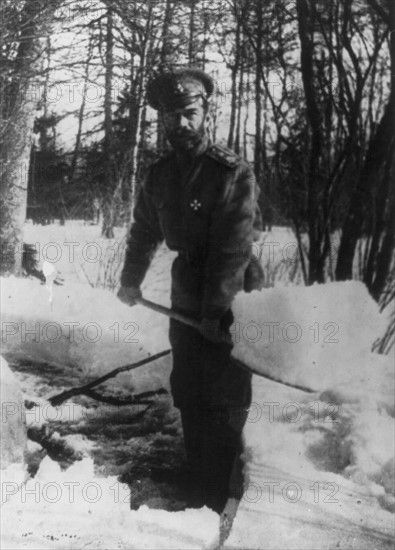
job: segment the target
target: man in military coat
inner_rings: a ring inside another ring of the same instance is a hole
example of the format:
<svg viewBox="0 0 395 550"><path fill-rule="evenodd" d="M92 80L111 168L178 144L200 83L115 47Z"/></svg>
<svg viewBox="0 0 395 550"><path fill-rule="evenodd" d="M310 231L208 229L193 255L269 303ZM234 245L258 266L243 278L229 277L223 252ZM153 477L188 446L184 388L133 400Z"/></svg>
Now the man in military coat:
<svg viewBox="0 0 395 550"><path fill-rule="evenodd" d="M170 338L173 354L173 368L170 381L175 406L180 409L187 457L191 474L191 493L190 506L208 506L217 511L222 511L228 498L237 496L242 486L240 454L241 450L241 435L251 398L251 375L233 364L230 359L232 345L229 329L233 321L231 306L237 291L262 287L262 274L259 264L251 259L251 244L259 237L260 215L257 205L258 190L253 174L248 164L229 149L211 143L207 133L209 99L214 89L214 83L210 76L198 69L186 69L159 75L148 84L147 95L149 105L159 111L167 138L174 150L150 166L136 204L118 296L124 302L132 306L141 294L140 287L158 245L164 241L169 248L178 253L171 270L171 300L173 309L200 321L199 331L172 319L170 323Z"/></svg>

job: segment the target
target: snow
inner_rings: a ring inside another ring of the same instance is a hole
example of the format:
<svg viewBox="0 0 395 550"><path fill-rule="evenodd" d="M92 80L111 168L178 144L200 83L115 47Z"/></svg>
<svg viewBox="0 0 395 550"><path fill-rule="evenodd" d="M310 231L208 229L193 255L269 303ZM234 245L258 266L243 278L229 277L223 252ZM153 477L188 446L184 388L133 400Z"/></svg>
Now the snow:
<svg viewBox="0 0 395 550"><path fill-rule="evenodd" d="M117 367L138 361L148 356L169 348L166 325L161 317L140 306L131 308L123 304L109 291L97 289L75 282L54 288L53 308L50 307L46 287L33 280L10 277L2 280L1 286L3 310L3 341L4 351L14 357L46 362L53 365L70 366L71 376L74 369L81 370L84 374L98 377ZM149 369L133 371L133 376L119 376L126 385L125 389L133 390L137 392L151 390L168 384L169 370L158 369L157 362L153 362Z"/></svg>
<svg viewBox="0 0 395 550"><path fill-rule="evenodd" d="M343 549L393 548L394 519L390 509L394 510L393 488L383 479L392 469L387 459L393 452L393 418L363 410L363 402L356 407L340 407L331 422L326 415L328 405L316 395L312 397L303 392L255 377L253 385L253 401L256 405L244 432L247 486L229 536L224 547L228 549L320 549L339 548ZM376 435L371 442L368 436L375 431ZM257 414L259 403L262 415ZM271 402L273 414L269 414ZM393 471L387 478L393 478Z"/></svg>
<svg viewBox="0 0 395 550"><path fill-rule="evenodd" d="M343 283L331 283L306 287L291 287L266 289L248 294L241 293L236 297L233 309L236 321L232 328L235 344L235 356L253 367L256 371L276 377L283 381L308 387L317 390L324 390L331 386L334 380L339 384L354 384L356 380L366 380L373 386L377 381L372 378L373 369L370 364L370 350L375 340L384 333L386 318L379 313L379 307L370 296L362 283L352 281Z"/></svg>
<svg viewBox="0 0 395 550"><path fill-rule="evenodd" d="M94 476L92 460L86 459L71 466L66 471L62 471L57 463L46 457L43 461L34 479L28 480L26 484L19 484L12 479L8 481L6 472L2 480L2 503L8 498L2 509L3 537L2 548L13 550L17 548L45 548L74 549L89 548L106 549L110 548L129 549L199 549L214 548L218 545L219 519L217 514L206 508L172 513L142 506L136 511L130 511L128 493L115 477L99 478Z"/></svg>
<svg viewBox="0 0 395 550"><path fill-rule="evenodd" d="M243 435L246 482L237 514L224 548L315 548L393 548L394 476L394 375L391 357L370 353L374 341L384 333L386 320L362 283L351 282L309 286L280 286L237 296L234 305L235 322L233 326L234 354L257 373L311 389L307 392L253 375L253 401ZM43 460L35 477L26 481L28 490L40 483L39 503L30 497L22 498L25 473L11 466L3 476L10 489L20 489L2 504L3 548L215 548L219 542L219 517L208 509L169 512L145 506L134 512L129 509L129 494L115 477L97 477L89 457L63 470L47 457ZM169 348L166 318L138 306L130 308L120 303L110 291L90 288L78 268L63 258L56 265L65 280L64 286L54 286L52 309L47 288L36 280L8 278L1 280L3 315L3 350L12 360L28 359L69 369L65 390L74 384L73 379L97 377L121 365L132 363L150 354ZM170 360L120 375L112 383L130 393L169 387ZM173 255L162 249L144 295L168 306L169 266ZM56 415L58 422L67 422L70 408L46 409L46 418L27 415L30 425L42 425ZM78 453L88 456L92 444L77 434L67 437L67 443ZM59 502L41 496L45 483L56 483L62 488ZM101 491L96 503L83 490L90 483ZM94 238L95 229L88 226L84 241L78 242L81 249ZM76 422L85 413L80 403L72 411ZM272 242L287 242L287 233L281 230ZM74 501L70 503L69 482L76 482ZM34 396L34 400L43 407L47 395ZM67 226L71 242L78 227ZM60 228L51 226L58 244ZM113 498L118 487L122 498ZM43 243L39 228L35 236Z"/></svg>

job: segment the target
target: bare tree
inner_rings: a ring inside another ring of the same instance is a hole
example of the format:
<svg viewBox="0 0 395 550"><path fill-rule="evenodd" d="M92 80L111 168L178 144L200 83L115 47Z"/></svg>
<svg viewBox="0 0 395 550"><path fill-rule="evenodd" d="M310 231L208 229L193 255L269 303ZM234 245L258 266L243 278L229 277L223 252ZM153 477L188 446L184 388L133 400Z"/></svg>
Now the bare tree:
<svg viewBox="0 0 395 550"><path fill-rule="evenodd" d="M395 134L394 130L395 104L395 92L394 77L390 81L391 89L388 101L381 119L371 137L360 173L353 190L346 219L344 224L336 271L336 277L340 280L352 278L353 261L358 241L363 234L361 228L365 230L367 245L366 263L364 267L363 279L375 298L379 298L384 289L388 275L392 266L395 241L395 194L392 183L395 175ZM395 17L395 10L394 3L388 0L386 4L387 9L373 1L369 3L378 14L384 24L390 29ZM395 75L395 39L393 31L390 36L391 75ZM353 55L350 42L348 48L351 56Z"/></svg>
<svg viewBox="0 0 395 550"><path fill-rule="evenodd" d="M87 55L85 62L84 73L84 85L81 104L78 113L78 121L76 137L74 146L69 174L69 182L70 186L73 183L75 175L81 146L82 134L82 130L85 112L86 104L86 89L89 79L90 66L92 58L93 52L93 38L91 33L90 35L88 44Z"/></svg>
<svg viewBox="0 0 395 550"><path fill-rule="evenodd" d="M43 56L47 46L46 41L42 41L42 37L50 34L51 18L60 3L56 0L50 2L27 0L16 4L8 2L2 7L2 46L1 89L3 97L1 108L2 126L0 138L0 230L2 245L2 260L1 273L21 274L22 266L23 228L26 216L27 194L29 163L35 113L39 95Z"/></svg>

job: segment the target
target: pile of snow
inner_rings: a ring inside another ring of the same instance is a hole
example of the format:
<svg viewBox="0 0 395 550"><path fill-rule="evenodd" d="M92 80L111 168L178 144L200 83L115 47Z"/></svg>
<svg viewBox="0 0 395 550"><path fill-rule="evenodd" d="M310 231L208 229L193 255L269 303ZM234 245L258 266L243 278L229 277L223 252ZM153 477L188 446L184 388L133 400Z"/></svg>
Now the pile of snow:
<svg viewBox="0 0 395 550"><path fill-rule="evenodd" d="M1 415L0 435L1 449L1 459L0 470L14 463L23 463L27 439L26 426L24 420L24 399L20 385L16 377L9 367L4 358L0 356L0 379L1 385L0 389Z"/></svg>
<svg viewBox="0 0 395 550"><path fill-rule="evenodd" d="M339 474L357 483L377 498L385 509L395 510L394 475L394 439L395 395L393 362L390 357L371 353L372 344L383 331L386 320L362 283L347 282L292 288L268 289L250 294L241 294L236 298L234 308L235 322L232 328L235 345L234 355L257 372L285 382L314 390L313 394L298 392L293 400L288 394L294 390L256 378L254 382L254 403L250 412L250 420L245 430L246 448L250 450L256 463L267 460L290 472L304 460L303 471L321 469ZM267 386L275 390L276 399L264 392Z"/></svg>
<svg viewBox="0 0 395 550"><path fill-rule="evenodd" d="M49 302L48 289L36 280L9 278L1 278L2 314L3 318L2 331L3 351L13 357L46 363L56 366L70 366L72 376L72 369L78 369L88 375L99 376L117 367L133 363L170 347L167 334L167 319L140 306L130 307L121 303L112 292L104 290L93 289L87 285L76 283L55 287L52 306ZM131 376L125 375L118 378L127 390L145 391L168 386L169 370L169 363L153 362L149 368L133 370Z"/></svg>
<svg viewBox="0 0 395 550"><path fill-rule="evenodd" d="M252 405L244 433L244 451L246 487L229 537L224 545L225 549L278 549L323 550L329 548L349 549L372 548L393 549L393 514L395 501L393 489L393 439L394 419L389 417L385 411L375 408L365 410L366 400L347 402L344 392L342 404L327 402L322 394L310 394L254 376Z"/></svg>
<svg viewBox="0 0 395 550"><path fill-rule="evenodd" d="M376 379L376 368L370 352L374 342L383 332L387 320L379 312L378 306L362 283L361 282L332 283L307 287L288 287L255 291L250 294L241 293L236 297L233 308L235 320L232 330L235 346L234 355L259 373L267 374L282 381L319 390L329 389L334 383L351 384L362 381L372 389L379 383Z"/></svg>
<svg viewBox="0 0 395 550"><path fill-rule="evenodd" d="M28 480L26 484L15 481L15 472L6 470L2 478L2 549L26 548L75 549L90 548L105 549L109 548L130 549L206 549L218 547L219 538L219 515L206 508L173 513L141 506L137 511L130 511L130 494L127 486L119 483L115 477L102 478L94 477L92 460L87 458L62 472L58 464L45 457L35 478Z"/></svg>

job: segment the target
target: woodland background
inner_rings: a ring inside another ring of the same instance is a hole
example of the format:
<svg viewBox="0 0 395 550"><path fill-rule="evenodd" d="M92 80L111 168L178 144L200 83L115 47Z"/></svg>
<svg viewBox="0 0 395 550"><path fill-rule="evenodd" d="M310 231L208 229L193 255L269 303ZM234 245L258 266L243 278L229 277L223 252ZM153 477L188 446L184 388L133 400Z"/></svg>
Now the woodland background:
<svg viewBox="0 0 395 550"><path fill-rule="evenodd" d="M113 228L130 222L133 204L147 165L167 148L158 117L146 104L146 82L152 75L171 67L198 66L215 77L217 84L211 107L211 137L230 147L251 162L261 190L261 205L267 230L276 225L292 227L295 234L305 284L355 278L363 280L374 297L385 307L395 290L390 278L394 262L395 216L394 163L394 101L395 44L393 0L117 0L102 1L44 0L2 0L0 27L1 40L0 61L1 121L0 140L2 273L21 273L23 229L26 218L41 224L72 219L101 220L103 237L113 238Z"/></svg>

